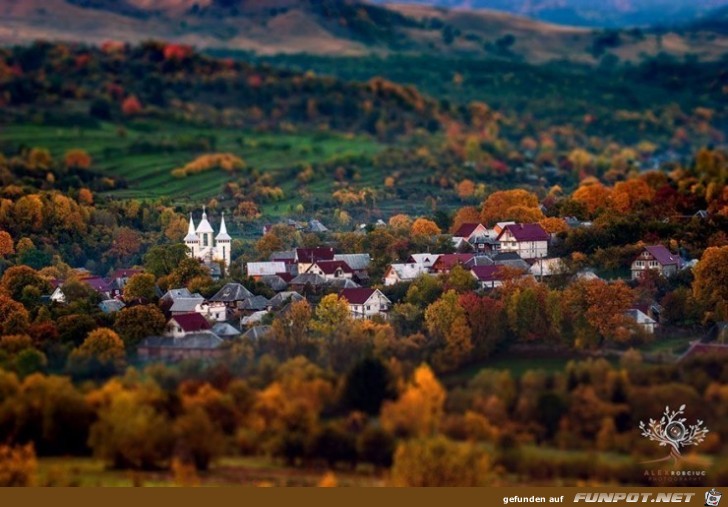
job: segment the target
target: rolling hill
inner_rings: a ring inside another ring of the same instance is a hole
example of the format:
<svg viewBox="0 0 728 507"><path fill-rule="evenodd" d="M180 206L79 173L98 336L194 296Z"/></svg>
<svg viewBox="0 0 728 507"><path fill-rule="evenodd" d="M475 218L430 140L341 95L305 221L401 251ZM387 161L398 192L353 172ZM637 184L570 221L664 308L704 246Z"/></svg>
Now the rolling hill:
<svg viewBox="0 0 728 507"><path fill-rule="evenodd" d="M697 2L693 0L474 0L374 0L379 3L402 3L421 4L454 9L491 9L529 17L543 21L565 25L610 28L638 26L646 27L658 25L677 26L704 16L714 9L728 5L728 0L701 0Z"/></svg>
<svg viewBox="0 0 728 507"><path fill-rule="evenodd" d="M638 30L622 31L617 34L546 23L502 12L454 10L413 4L377 5L356 0L160 0L0 0L0 45L27 43L37 39L76 41L99 44L110 39L135 43L153 38L206 49L214 48L249 51L264 55L300 53L342 56L401 53L499 57L537 62L567 59L575 62L592 63L611 53L623 60L635 60L663 52L680 57L690 54L703 59L715 60L728 51L728 37L711 31L709 26L702 25L676 33L654 33Z"/></svg>

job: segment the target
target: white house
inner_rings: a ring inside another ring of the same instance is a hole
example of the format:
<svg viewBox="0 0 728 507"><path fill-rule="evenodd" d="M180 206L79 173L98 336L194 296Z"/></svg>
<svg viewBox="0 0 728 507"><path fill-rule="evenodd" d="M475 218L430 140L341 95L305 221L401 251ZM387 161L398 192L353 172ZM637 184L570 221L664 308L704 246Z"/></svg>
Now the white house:
<svg viewBox="0 0 728 507"><path fill-rule="evenodd" d="M306 272L306 274L311 274L318 275L328 280L345 279L343 278L349 279L353 277L354 272L346 262L338 260L332 260L330 261L317 261L312 264Z"/></svg>
<svg viewBox="0 0 728 507"><path fill-rule="evenodd" d="M646 270L654 270L658 272L663 276L668 277L674 275L682 266L682 261L679 255L673 254L663 245L656 245L652 246L646 246L637 258L632 263L631 267L632 279L639 279Z"/></svg>
<svg viewBox="0 0 728 507"><path fill-rule="evenodd" d="M529 270L530 274L538 278L567 273L567 267L561 258L542 258L535 261Z"/></svg>
<svg viewBox="0 0 728 507"><path fill-rule="evenodd" d="M278 275L284 273L289 273L285 262L281 261L268 261L266 262L247 262L247 273L249 277L252 277L257 280L261 277L265 276Z"/></svg>
<svg viewBox="0 0 728 507"><path fill-rule="evenodd" d="M657 326L657 321L653 319L639 309L635 308L627 310L626 315L635 321L636 323L641 329L650 334L654 334L655 330Z"/></svg>
<svg viewBox="0 0 728 507"><path fill-rule="evenodd" d="M169 320L165 328L164 335L173 338L181 338L191 334L207 331L211 330L211 325L203 316L198 313L188 313L174 316Z"/></svg>
<svg viewBox="0 0 728 507"><path fill-rule="evenodd" d="M522 259L533 259L546 257L548 254L548 244L550 237L548 233L537 223L529 224L513 224L505 225L497 238L501 245L500 250L504 252L517 252Z"/></svg>
<svg viewBox="0 0 728 507"><path fill-rule="evenodd" d="M219 301L205 301L195 306L195 312L215 321L222 322L228 320L231 312L227 304Z"/></svg>
<svg viewBox="0 0 728 507"><path fill-rule="evenodd" d="M429 268L426 264L410 263L398 263L389 265L384 277L384 286L390 286L399 283L414 281L418 276L425 274L429 274Z"/></svg>
<svg viewBox="0 0 728 507"><path fill-rule="evenodd" d="M340 297L348 302L349 310L352 317L356 319L369 319L376 316L380 316L386 318L391 302L382 292L377 289L365 288L354 288L350 289L343 289L339 294Z"/></svg>

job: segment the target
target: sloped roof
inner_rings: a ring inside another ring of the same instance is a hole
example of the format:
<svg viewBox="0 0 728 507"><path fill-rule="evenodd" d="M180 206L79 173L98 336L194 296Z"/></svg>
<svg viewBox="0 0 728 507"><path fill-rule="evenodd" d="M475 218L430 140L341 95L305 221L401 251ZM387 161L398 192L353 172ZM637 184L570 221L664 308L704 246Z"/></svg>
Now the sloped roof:
<svg viewBox="0 0 728 507"><path fill-rule="evenodd" d="M453 237L462 237L467 238L482 224L478 223L464 223L453 233Z"/></svg>
<svg viewBox="0 0 728 507"><path fill-rule="evenodd" d="M172 305L169 309L170 312L183 314L184 313L190 313L195 312L197 306L204 302L204 297L181 297L179 298L175 298Z"/></svg>
<svg viewBox="0 0 728 507"><path fill-rule="evenodd" d="M652 246L646 246L645 248L662 266L673 265L679 266L681 260L679 256L671 253L665 246L661 245L654 245Z"/></svg>
<svg viewBox="0 0 728 507"><path fill-rule="evenodd" d="M258 280L263 283L273 290L278 291L284 290L288 285L288 283L281 276L277 275L265 275Z"/></svg>
<svg viewBox="0 0 728 507"><path fill-rule="evenodd" d="M268 307L270 303L266 297L259 295L246 299L238 303L238 308L244 310L260 310L264 309Z"/></svg>
<svg viewBox="0 0 728 507"><path fill-rule="evenodd" d="M352 280L348 278L339 278L329 281L329 286L333 288L341 289L360 288L361 286Z"/></svg>
<svg viewBox="0 0 728 507"><path fill-rule="evenodd" d="M97 292L102 293L107 293L111 291L111 282L101 277L97 276L93 276L80 279L79 281L88 285Z"/></svg>
<svg viewBox="0 0 728 507"><path fill-rule="evenodd" d="M440 256L439 254L423 253L416 253L409 256L407 263L412 263L423 264L429 267L430 266L435 263Z"/></svg>
<svg viewBox="0 0 728 507"><path fill-rule="evenodd" d="M443 254L438 257L437 261L433 264L433 268L440 269L450 269L456 265L460 264L464 264L468 262L473 258L473 254L467 253L455 253L453 254Z"/></svg>
<svg viewBox="0 0 728 507"><path fill-rule="evenodd" d="M114 299L106 300L99 303L98 307L105 313L111 313L119 311L125 307L125 305L122 301Z"/></svg>
<svg viewBox="0 0 728 507"><path fill-rule="evenodd" d="M475 266L470 270L473 274L478 280L482 282L486 282L499 281L503 279L502 274L503 273L502 266L494 265L481 265L479 266Z"/></svg>
<svg viewBox="0 0 728 507"><path fill-rule="evenodd" d="M284 305L290 300L292 302L299 301L305 298L297 292L293 291L284 291L277 294L272 298L270 299L270 303L273 308L278 308Z"/></svg>
<svg viewBox="0 0 728 507"><path fill-rule="evenodd" d="M191 292L186 288L180 288L176 289L171 289L166 292L160 299L165 300L171 299L173 300L177 298L188 298L193 296Z"/></svg>
<svg viewBox="0 0 728 507"><path fill-rule="evenodd" d="M195 313L187 313L174 316L170 319L170 321L174 320L186 333L191 333L203 330L210 330L211 328L209 323L201 314Z"/></svg>
<svg viewBox="0 0 728 507"><path fill-rule="evenodd" d="M334 249L330 247L317 247L315 248L298 248L295 250L296 254L296 258L298 262L313 262L325 260L334 260Z"/></svg>
<svg viewBox="0 0 728 507"><path fill-rule="evenodd" d="M312 286L321 286L327 283L327 279L320 275L312 273L304 273L297 276L291 280L290 285L297 285L301 286L309 284Z"/></svg>
<svg viewBox="0 0 728 507"><path fill-rule="evenodd" d="M262 325L260 326L256 326L249 329L242 335L243 338L254 339L256 340L261 338L268 334L272 330L271 326Z"/></svg>
<svg viewBox="0 0 728 507"><path fill-rule="evenodd" d="M217 322L212 328L212 332L221 337L227 337L236 336L241 334L240 330L239 330L230 324L226 322Z"/></svg>
<svg viewBox="0 0 728 507"><path fill-rule="evenodd" d="M323 225L319 220L314 219L309 222L309 227L310 231L315 232L328 232L328 228Z"/></svg>
<svg viewBox="0 0 728 507"><path fill-rule="evenodd" d="M540 224L536 223L526 223L528 224L519 223L515 224L506 225L503 230L499 235L497 239L499 240L508 230L517 242L530 241L548 241L550 237Z"/></svg>
<svg viewBox="0 0 728 507"><path fill-rule="evenodd" d="M227 283L213 296L208 300L212 302L232 302L241 301L251 297L254 295L240 283Z"/></svg>
<svg viewBox="0 0 728 507"><path fill-rule="evenodd" d="M402 263L390 264L389 269L395 272L398 278L403 281L413 280L420 275L429 273L427 266L423 264L408 263L406 264Z"/></svg>
<svg viewBox="0 0 728 507"><path fill-rule="evenodd" d="M371 257L369 253L357 253L353 254L334 254L334 260L346 262L352 270L356 271L363 270L367 269L371 261Z"/></svg>
<svg viewBox="0 0 728 507"><path fill-rule="evenodd" d="M342 289L339 294L340 297L347 300L349 304L354 305L360 305L366 303L372 296L375 292L379 292L375 289L369 288L352 288L348 289Z"/></svg>
<svg viewBox="0 0 728 507"><path fill-rule="evenodd" d="M318 261L315 263L321 270L325 274L331 275L336 273L337 269L341 269L342 272L347 273L353 273L353 271L349 265L345 262L340 260L333 260L329 261Z"/></svg>
<svg viewBox="0 0 728 507"><path fill-rule="evenodd" d="M144 273L144 269L130 268L122 268L114 271L111 275L111 279L124 278L129 278L137 274Z"/></svg>
<svg viewBox="0 0 728 507"><path fill-rule="evenodd" d="M259 276L274 275L287 272L286 263L282 261L269 261L265 262L247 262L247 272L248 276Z"/></svg>

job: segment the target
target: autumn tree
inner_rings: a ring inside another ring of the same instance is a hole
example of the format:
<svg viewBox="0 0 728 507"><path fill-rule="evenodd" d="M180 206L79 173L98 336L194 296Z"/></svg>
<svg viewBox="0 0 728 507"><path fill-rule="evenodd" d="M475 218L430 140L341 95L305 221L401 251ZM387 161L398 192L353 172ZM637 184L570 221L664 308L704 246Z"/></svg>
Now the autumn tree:
<svg viewBox="0 0 728 507"><path fill-rule="evenodd" d="M121 108L124 115L129 116L134 116L139 114L143 111L142 105L138 98L133 95L131 95L122 102Z"/></svg>
<svg viewBox="0 0 728 507"><path fill-rule="evenodd" d="M183 244L174 244L172 245L160 245L154 246L149 249L144 257L144 266L146 270L158 277L167 276L173 272L187 256L187 247Z"/></svg>
<svg viewBox="0 0 728 507"><path fill-rule="evenodd" d="M414 237L426 237L435 236L441 234L441 230L440 229L435 222L425 218L417 218L413 223L411 227L410 232Z"/></svg>
<svg viewBox="0 0 728 507"><path fill-rule="evenodd" d="M172 431L176 442L175 449L181 460L191 462L197 470L206 471L212 461L222 455L225 449L225 438L220 426L213 421L208 413L201 406L193 406L186 409L184 413L175 420L172 426Z"/></svg>
<svg viewBox="0 0 728 507"><path fill-rule="evenodd" d="M539 202L538 197L534 194L521 189L514 189L512 190L498 191L491 194L485 201L481 211L480 220L485 224L492 224L499 221L514 220L525 222L534 222L543 218L543 214L539 208Z"/></svg>
<svg viewBox="0 0 728 507"><path fill-rule="evenodd" d="M468 324L464 309L459 305L457 292L450 290L439 299L430 305L425 312L425 322L428 332L436 345L437 349L433 357L433 362L441 370L446 371L455 369L467 359L472 349L472 332Z"/></svg>
<svg viewBox="0 0 728 507"><path fill-rule="evenodd" d="M113 240L110 253L116 257L121 259L125 259L139 252L141 248L141 238L139 232L127 227L121 227L114 232Z"/></svg>
<svg viewBox="0 0 728 507"><path fill-rule="evenodd" d="M170 274L168 278L168 284L169 288L177 288L186 287L193 280L200 277L204 277L205 279L209 279L210 275L206 267L201 264L198 260L188 257L186 257L180 261L178 265Z"/></svg>
<svg viewBox="0 0 728 507"><path fill-rule="evenodd" d="M351 321L351 317L347 301L335 294L330 294L323 297L315 311L315 317L311 324L312 329L324 336L328 337L334 335L337 331L345 328Z"/></svg>
<svg viewBox="0 0 728 507"><path fill-rule="evenodd" d="M629 180L617 182L612 190L610 198L610 206L616 211L623 213L634 212L639 205L648 205L652 200L655 193L649 185L642 179L634 178Z"/></svg>
<svg viewBox="0 0 728 507"><path fill-rule="evenodd" d="M426 436L434 434L439 427L444 408L446 392L427 365L422 365L415 370L412 380L396 401L389 401L384 403L381 414L381 423L383 428L390 433L399 435Z"/></svg>
<svg viewBox="0 0 728 507"><path fill-rule="evenodd" d="M165 316L156 305L141 305L123 309L117 313L114 325L114 329L117 331L127 350L133 350L143 338L150 336L157 336L161 334L165 328L166 322Z"/></svg>
<svg viewBox="0 0 728 507"><path fill-rule="evenodd" d="M397 231L409 231L411 228L413 223L412 218L405 214L396 214L389 219L388 223L390 227Z"/></svg>
<svg viewBox="0 0 728 507"><path fill-rule="evenodd" d="M117 333L108 328L98 328L90 333L79 347L73 350L69 357L68 368L74 375L82 376L100 374L105 375L121 369L125 362L125 350L124 343Z"/></svg>
<svg viewBox="0 0 728 507"><path fill-rule="evenodd" d="M79 149L74 149L67 151L64 157L64 163L67 169L79 169L86 170L91 167L92 160L89 154L85 150Z"/></svg>
<svg viewBox="0 0 728 507"><path fill-rule="evenodd" d="M15 253L12 236L6 231L0 230L0 257L5 257L11 255Z"/></svg>
<svg viewBox="0 0 728 507"><path fill-rule="evenodd" d="M598 209L606 209L610 200L611 194L611 189L603 185L597 181L591 181L585 180L572 195L572 200L584 206L590 216L596 216Z"/></svg>
<svg viewBox="0 0 728 507"><path fill-rule="evenodd" d="M24 306L6 295L0 294L0 335L17 334L21 334L25 332L29 325L29 315Z"/></svg>
<svg viewBox="0 0 728 507"><path fill-rule="evenodd" d="M27 487L32 486L36 483L37 465L36 455L33 444L29 444L22 446L16 446L0 445L0 487Z"/></svg>
<svg viewBox="0 0 728 507"><path fill-rule="evenodd" d="M454 233L456 231L464 224L469 223L479 223L481 219L480 216L480 211L476 207L472 206L465 206L467 207L460 208L454 216L452 225L450 231Z"/></svg>
<svg viewBox="0 0 728 507"><path fill-rule="evenodd" d="M415 487L460 486L467 487L482 486L487 483L490 471L490 461L487 455L471 443L460 443L454 442L442 436L430 438L421 438L401 442L398 446L394 456L394 461L392 469L392 481L395 486Z"/></svg>
<svg viewBox="0 0 728 507"><path fill-rule="evenodd" d="M565 328L572 330L577 347L592 347L600 344L604 339L622 342L628 340L630 336L629 320L625 313L633 303L634 297L630 288L622 281L608 283L602 280L597 279L588 281L581 280L573 283L563 293L564 320Z"/></svg>
<svg viewBox="0 0 728 507"><path fill-rule="evenodd" d="M725 320L728 316L728 245L719 247L710 247L706 249L694 270L694 280L692 285L693 295L708 313L707 317L712 320Z"/></svg>
<svg viewBox="0 0 728 507"><path fill-rule="evenodd" d="M51 289L50 283L35 270L25 265L11 267L7 269L0 280L0 284L12 298L25 304L29 307L38 303L41 295L50 293ZM36 290L30 292L31 287ZM33 298L33 293L37 296Z"/></svg>
<svg viewBox="0 0 728 507"><path fill-rule="evenodd" d="M456 188L459 199L465 200L470 198L474 195L475 191L475 185L473 181L468 179L465 179L458 183Z"/></svg>
<svg viewBox="0 0 728 507"><path fill-rule="evenodd" d="M80 188L78 195L78 202L83 205L92 206L94 202L94 197L92 191L86 188Z"/></svg>
<svg viewBox="0 0 728 507"><path fill-rule="evenodd" d="M143 300L149 301L154 299L156 293L155 289L156 279L154 275L150 273L137 273L129 279L124 288L123 294L126 301Z"/></svg>

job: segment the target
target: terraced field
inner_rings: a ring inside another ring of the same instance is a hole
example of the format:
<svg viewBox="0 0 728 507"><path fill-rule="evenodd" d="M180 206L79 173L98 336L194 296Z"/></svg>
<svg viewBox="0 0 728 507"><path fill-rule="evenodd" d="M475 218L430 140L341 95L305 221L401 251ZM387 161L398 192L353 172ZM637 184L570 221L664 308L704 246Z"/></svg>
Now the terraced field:
<svg viewBox="0 0 728 507"><path fill-rule="evenodd" d="M92 156L94 169L126 181L128 188L111 192L114 196L122 198L152 198L166 196L180 201L205 199L216 195L231 175L219 169L178 179L171 176L171 171L207 151L225 151L242 157L250 168L274 172L303 162L318 163L352 155L374 154L384 147L370 138L318 133L304 134L265 134L229 129L209 129L162 123L145 122L121 129L111 124L104 124L99 128L87 128L26 125L0 127L0 151L14 152L23 147L43 147L49 149L54 157L61 157L71 148L82 148ZM209 150L204 150L194 144L209 141L213 147ZM282 182L283 191L291 190L293 182ZM281 208L291 203L280 203Z"/></svg>

